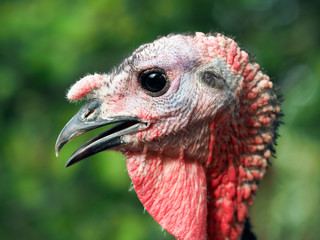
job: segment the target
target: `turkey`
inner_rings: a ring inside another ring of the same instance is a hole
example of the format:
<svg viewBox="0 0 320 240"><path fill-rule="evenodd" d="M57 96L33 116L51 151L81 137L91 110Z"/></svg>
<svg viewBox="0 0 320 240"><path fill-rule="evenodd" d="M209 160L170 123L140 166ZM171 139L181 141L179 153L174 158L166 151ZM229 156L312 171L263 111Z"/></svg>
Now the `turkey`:
<svg viewBox="0 0 320 240"><path fill-rule="evenodd" d="M68 166L102 151L113 150L123 153L127 159L127 169L137 195L147 211L163 228L180 240L229 239L254 239L248 220L250 207L253 203L258 183L263 177L269 164L269 159L274 153L274 146L280 115L279 98L273 85L268 76L261 71L258 64L250 60L248 54L240 48L234 40L219 34L210 34L197 33L188 35L174 34L159 38L151 43L142 45L137 49L116 68L108 74L95 74L86 76L74 84L68 92L67 96L69 100L74 101L86 98L86 102L78 112L66 125L61 132L56 143L56 154L70 140L90 130L111 124L118 124L90 140L73 153L67 163Z"/></svg>

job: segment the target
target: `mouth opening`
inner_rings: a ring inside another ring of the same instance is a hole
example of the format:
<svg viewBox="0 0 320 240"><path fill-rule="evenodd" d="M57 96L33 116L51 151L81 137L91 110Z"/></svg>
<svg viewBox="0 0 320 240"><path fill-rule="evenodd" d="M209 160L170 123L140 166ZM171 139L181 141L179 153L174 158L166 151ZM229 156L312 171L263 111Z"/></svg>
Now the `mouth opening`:
<svg viewBox="0 0 320 240"><path fill-rule="evenodd" d="M81 148L86 146L96 141L109 135L111 135L124 130L131 127L135 125L140 125L144 124L140 122L135 120L130 120L128 121L122 121L115 124L117 125L115 125L103 132L97 135L91 139L81 146Z"/></svg>
<svg viewBox="0 0 320 240"><path fill-rule="evenodd" d="M102 151L126 144L122 137L133 133L139 131L148 127L148 124L140 121L134 120L128 120L126 121L119 121L118 124L103 132L94 137L84 144L74 152L66 163L66 167L70 166L82 160L98 153Z"/></svg>

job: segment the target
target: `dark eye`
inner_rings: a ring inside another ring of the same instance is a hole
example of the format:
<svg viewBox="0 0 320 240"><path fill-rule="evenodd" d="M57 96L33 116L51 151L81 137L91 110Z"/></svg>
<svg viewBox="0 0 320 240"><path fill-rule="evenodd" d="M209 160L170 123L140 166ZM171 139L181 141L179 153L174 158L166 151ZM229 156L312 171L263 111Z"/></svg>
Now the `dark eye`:
<svg viewBox="0 0 320 240"><path fill-rule="evenodd" d="M139 77L139 81L140 85L149 95L154 96L159 96L164 94L167 90L169 86L169 81L167 80L167 76L164 70L159 68L155 68L153 69L149 69L142 72L141 73Z"/></svg>

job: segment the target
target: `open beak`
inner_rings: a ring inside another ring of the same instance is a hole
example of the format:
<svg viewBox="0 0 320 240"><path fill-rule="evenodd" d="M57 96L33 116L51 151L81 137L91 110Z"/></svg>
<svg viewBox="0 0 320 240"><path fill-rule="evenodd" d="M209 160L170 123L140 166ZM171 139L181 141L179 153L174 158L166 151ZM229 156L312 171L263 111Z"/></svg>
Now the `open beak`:
<svg viewBox="0 0 320 240"><path fill-rule="evenodd" d="M119 116L107 118L101 118L101 101L98 99L92 99L85 103L75 116L67 123L60 133L56 142L56 154L57 156L64 145L74 138L84 133L94 129L100 127L115 123L119 123L119 124L98 135L90 140L73 153L66 164L66 167L70 166L75 163L102 151L126 144L122 137L146 128L148 124L135 117L129 116Z"/></svg>

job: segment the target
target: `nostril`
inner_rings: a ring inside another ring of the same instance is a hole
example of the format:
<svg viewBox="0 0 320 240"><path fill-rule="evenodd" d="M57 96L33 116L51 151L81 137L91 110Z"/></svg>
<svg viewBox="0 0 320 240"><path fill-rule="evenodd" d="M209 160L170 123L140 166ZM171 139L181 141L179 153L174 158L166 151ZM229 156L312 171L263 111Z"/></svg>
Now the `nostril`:
<svg viewBox="0 0 320 240"><path fill-rule="evenodd" d="M101 110L100 109L101 103L99 99L91 99L85 104L83 106L79 111L81 112L80 118L81 121L85 121L87 122L96 120L99 116Z"/></svg>
<svg viewBox="0 0 320 240"><path fill-rule="evenodd" d="M94 108L93 110L89 110L85 112L84 117L85 118L89 118L91 114L92 115L95 111Z"/></svg>

